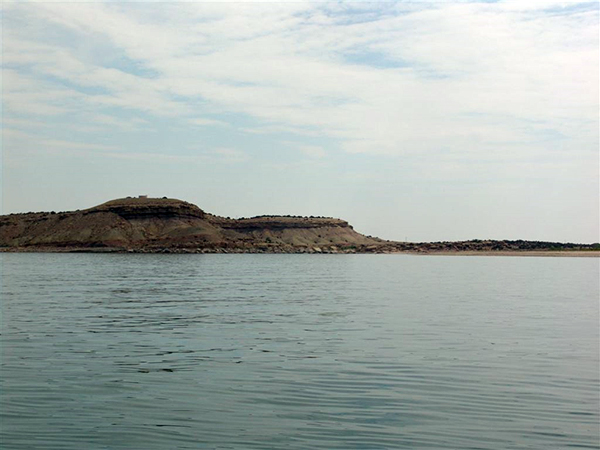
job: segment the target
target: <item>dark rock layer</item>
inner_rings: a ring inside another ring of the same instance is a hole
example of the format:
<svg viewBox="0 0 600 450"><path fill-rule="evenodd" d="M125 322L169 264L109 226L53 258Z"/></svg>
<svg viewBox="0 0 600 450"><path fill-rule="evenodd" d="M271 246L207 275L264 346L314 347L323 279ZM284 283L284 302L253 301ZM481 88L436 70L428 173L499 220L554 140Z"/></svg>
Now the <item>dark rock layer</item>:
<svg viewBox="0 0 600 450"><path fill-rule="evenodd" d="M301 251L320 252L324 248L331 250L376 244L379 240L366 237L358 233L344 220L318 217L266 216L240 219L230 219L206 213L194 204L178 200L163 198L124 198L110 201L89 209L74 212L13 214L0 217L0 247L7 249L33 250L38 249L107 249L127 251L217 251L221 250L290 252Z"/></svg>
<svg viewBox="0 0 600 450"><path fill-rule="evenodd" d="M233 219L213 215L188 202L165 198L126 198L110 201L86 210L60 213L46 212L4 215L0 217L0 251L91 251L203 253L384 253L404 252L417 253L444 253L477 252L495 253L510 252L556 252L575 251L598 253L600 244L579 244L515 240L473 240L469 241L416 243L387 241L362 235L354 230L346 221L332 218L287 216L260 216L251 218Z"/></svg>

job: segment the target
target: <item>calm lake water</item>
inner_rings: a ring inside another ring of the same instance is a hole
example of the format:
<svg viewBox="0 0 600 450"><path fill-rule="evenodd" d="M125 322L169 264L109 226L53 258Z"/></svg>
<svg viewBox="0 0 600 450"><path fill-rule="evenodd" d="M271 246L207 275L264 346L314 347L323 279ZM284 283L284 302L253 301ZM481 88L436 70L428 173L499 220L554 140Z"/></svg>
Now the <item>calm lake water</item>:
<svg viewBox="0 0 600 450"><path fill-rule="evenodd" d="M387 255L175 255L1 254L2 284L0 435L1 449L142 449L530 449L599 448L599 259L593 258L474 257Z"/></svg>

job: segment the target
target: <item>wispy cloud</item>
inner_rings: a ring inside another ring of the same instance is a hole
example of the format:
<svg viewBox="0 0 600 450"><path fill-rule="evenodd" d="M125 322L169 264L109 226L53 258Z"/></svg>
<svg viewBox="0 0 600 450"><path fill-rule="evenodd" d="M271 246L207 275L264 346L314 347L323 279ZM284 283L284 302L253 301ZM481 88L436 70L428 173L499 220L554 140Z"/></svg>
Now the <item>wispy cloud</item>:
<svg viewBox="0 0 600 450"><path fill-rule="evenodd" d="M18 153L28 137L17 133L29 132L43 150L98 153L108 158L187 163L201 162L236 169L235 164L272 164L293 168L328 164L333 153L349 166L347 172L361 174L360 160L384 170L394 164L412 181L480 180L487 172L491 179L527 178L533 167L564 184L579 176L585 179L578 192L589 200L589 184L597 182L597 163L599 104L598 4L539 0L522 1L472 2L315 3L311 2L229 3L63 3L57 2L3 3L3 95L6 153ZM536 198L545 196L541 187Z"/></svg>
<svg viewBox="0 0 600 450"><path fill-rule="evenodd" d="M89 122L95 124L95 125L106 126L113 128L117 128L130 131L137 130L146 129L148 124L147 120L137 117L131 117L126 119L120 118L105 114L92 114L87 118Z"/></svg>
<svg viewBox="0 0 600 450"><path fill-rule="evenodd" d="M95 143L77 142L61 140L49 139L39 140L39 145L46 147L50 147L69 150L71 149L84 150L114 150L116 147L112 145L106 145Z"/></svg>
<svg viewBox="0 0 600 450"><path fill-rule="evenodd" d="M302 153L311 158L319 159L324 158L328 155L324 148L320 146L310 145L300 145L298 148Z"/></svg>
<svg viewBox="0 0 600 450"><path fill-rule="evenodd" d="M226 126L230 125L226 122L219 120L204 118L192 118L194 119L189 119L188 122L193 125L202 126Z"/></svg>
<svg viewBox="0 0 600 450"><path fill-rule="evenodd" d="M215 4L184 4L141 7L121 4L9 6L7 16L47 23L92 42L84 48L59 42L40 42L22 30L7 26L5 65L14 68L7 82L7 109L13 112L37 114L61 114L73 107L67 99L85 103L90 108L115 107L187 119L188 123L200 126L222 126L223 121L202 117L198 102L220 111L242 113L266 124L245 130L251 133L316 131L338 140L350 152L397 154L430 151L452 141L461 146L484 146L505 139L535 141L535 133L514 129L508 119L491 125L474 114L466 120L464 113L534 119L563 135L574 137L597 119L597 7L569 12L564 3L547 3L542 9L538 1L517 7L511 3L459 3L412 6L398 4L388 8L309 4L279 5L271 10L250 3L233 12L228 6ZM95 47L108 45L131 62L131 67L113 67L94 56ZM17 90L20 80L36 78L50 84L51 77L68 83L68 88L42 90L29 85ZM389 67L352 60L358 48L365 54L384 54ZM85 93L91 87L100 91Z"/></svg>
<svg viewBox="0 0 600 450"><path fill-rule="evenodd" d="M264 134L292 134L304 136L321 136L327 133L326 132L315 128L306 128L289 126L273 125L264 125L256 127L244 127L239 130L245 133L261 135Z"/></svg>
<svg viewBox="0 0 600 450"><path fill-rule="evenodd" d="M249 159L248 155L244 152L240 150L231 148L218 148L207 152L211 157L224 162L231 163L239 163L247 161Z"/></svg>

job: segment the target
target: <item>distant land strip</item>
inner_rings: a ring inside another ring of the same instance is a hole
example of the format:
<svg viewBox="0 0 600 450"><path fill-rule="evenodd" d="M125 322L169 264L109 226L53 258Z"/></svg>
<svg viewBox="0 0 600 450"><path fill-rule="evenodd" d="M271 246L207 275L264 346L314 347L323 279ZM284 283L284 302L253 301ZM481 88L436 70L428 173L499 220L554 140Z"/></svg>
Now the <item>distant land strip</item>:
<svg viewBox="0 0 600 450"><path fill-rule="evenodd" d="M166 253L328 253L333 254L356 253L396 253L454 255L600 256L600 245L518 240L475 240L451 242L402 242L385 240L357 233L345 220L325 217L269 216L235 219L213 215L188 202L166 198L149 198L142 196L113 200L88 209L65 212L33 212L0 216L0 252L71 252Z"/></svg>

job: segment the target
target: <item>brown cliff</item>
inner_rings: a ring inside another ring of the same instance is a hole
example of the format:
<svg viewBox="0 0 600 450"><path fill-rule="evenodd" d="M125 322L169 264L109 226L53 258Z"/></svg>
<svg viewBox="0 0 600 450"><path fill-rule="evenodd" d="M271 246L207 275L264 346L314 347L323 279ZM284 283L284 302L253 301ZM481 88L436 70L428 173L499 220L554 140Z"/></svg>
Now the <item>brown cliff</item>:
<svg viewBox="0 0 600 450"><path fill-rule="evenodd" d="M213 215L188 202L165 198L128 198L110 201L86 210L59 213L47 212L0 215L0 251L91 251L205 253L209 252L268 253L388 253L403 252L423 254L542 254L599 256L600 244L579 244L516 240L475 240L455 242L433 242L417 243L386 241L357 233L345 220L319 217L279 216L259 216L250 218L232 219Z"/></svg>
<svg viewBox="0 0 600 450"><path fill-rule="evenodd" d="M358 234L347 222L340 219L284 216L264 216L240 219L230 219L206 213L195 205L180 200L163 198L125 198L110 201L89 209L74 212L13 214L0 217L0 247L6 250L44 250L57 251L88 250L154 252L163 251L188 251L201 252L224 251L313 252L354 250L358 247L378 244L379 240Z"/></svg>

